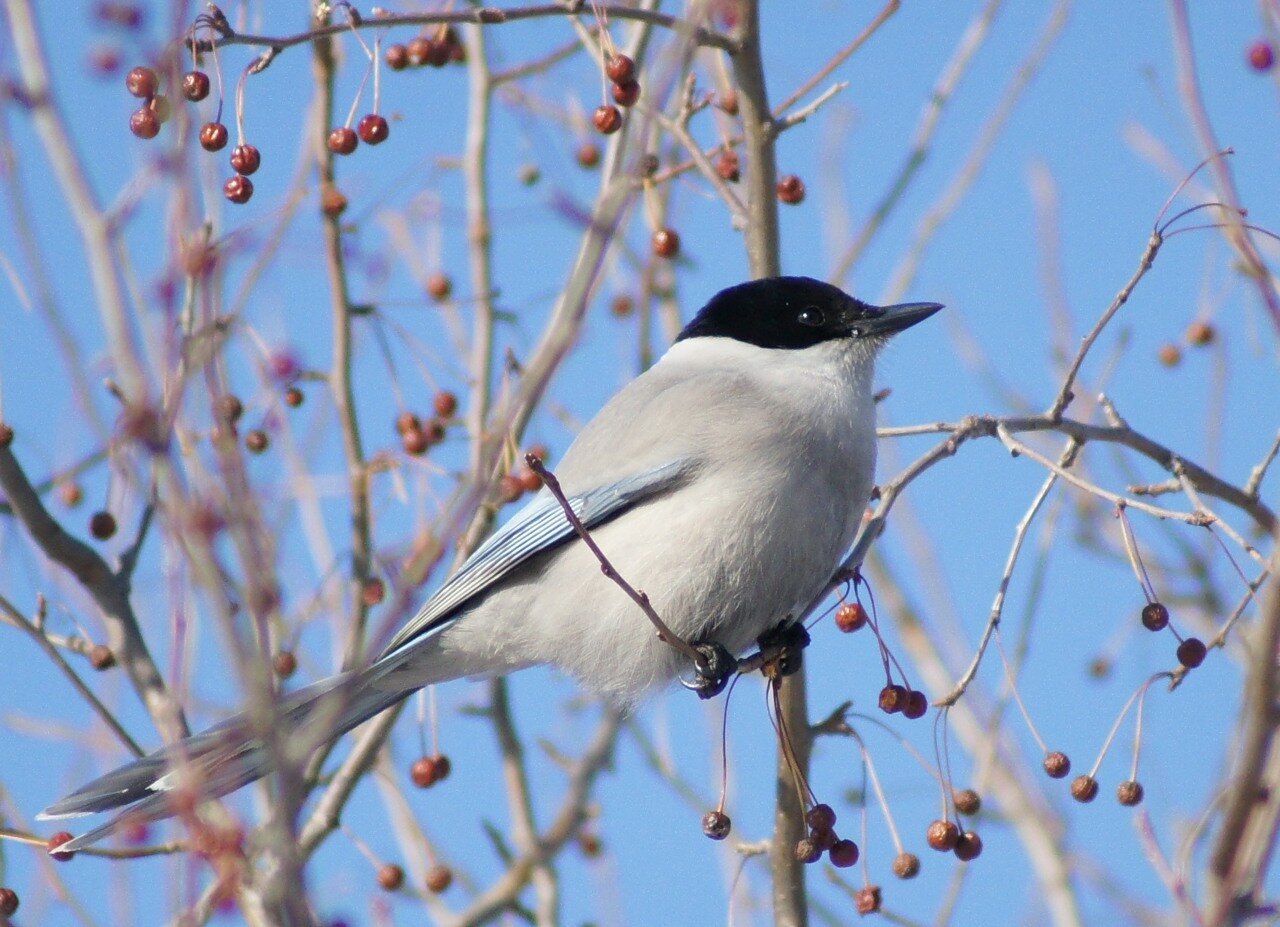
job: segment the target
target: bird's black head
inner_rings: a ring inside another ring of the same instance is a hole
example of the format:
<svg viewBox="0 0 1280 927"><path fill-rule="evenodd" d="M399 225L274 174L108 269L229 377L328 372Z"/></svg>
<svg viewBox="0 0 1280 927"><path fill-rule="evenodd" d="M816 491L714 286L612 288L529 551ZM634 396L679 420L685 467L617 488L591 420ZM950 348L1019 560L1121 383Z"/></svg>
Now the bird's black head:
<svg viewBox="0 0 1280 927"><path fill-rule="evenodd" d="M886 336L921 321L943 307L933 303L918 303L887 307L875 307L853 298L834 286L808 277L778 277L755 280L725 289L716 294L678 336L677 341L698 337L726 337L764 348L805 349L829 340Z"/></svg>

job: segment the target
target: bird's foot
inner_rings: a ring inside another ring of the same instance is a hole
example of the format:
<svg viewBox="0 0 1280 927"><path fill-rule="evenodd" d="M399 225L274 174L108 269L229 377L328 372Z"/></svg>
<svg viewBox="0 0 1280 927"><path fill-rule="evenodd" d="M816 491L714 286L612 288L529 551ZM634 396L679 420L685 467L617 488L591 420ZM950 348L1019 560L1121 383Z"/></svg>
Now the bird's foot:
<svg viewBox="0 0 1280 927"><path fill-rule="evenodd" d="M802 623L787 620L757 637L759 664L762 671L768 678L779 678L789 676L800 670L803 664L803 651L809 644L811 640L809 633Z"/></svg>
<svg viewBox="0 0 1280 927"><path fill-rule="evenodd" d="M683 686L695 692L702 699L713 698L721 692L738 669L738 661L725 647L717 642L696 642L691 645L700 654L694 663L695 675L692 681L680 680Z"/></svg>

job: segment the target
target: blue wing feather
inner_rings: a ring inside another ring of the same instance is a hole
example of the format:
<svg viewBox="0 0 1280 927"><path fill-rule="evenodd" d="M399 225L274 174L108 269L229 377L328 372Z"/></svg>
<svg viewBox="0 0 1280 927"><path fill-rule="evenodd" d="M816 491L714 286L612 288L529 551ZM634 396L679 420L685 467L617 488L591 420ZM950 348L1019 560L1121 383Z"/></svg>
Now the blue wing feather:
<svg viewBox="0 0 1280 927"><path fill-rule="evenodd" d="M531 557L551 549L570 538L575 532L559 502L545 489L497 531L470 556L456 573L426 602L418 613L399 630L383 652L383 660L421 636L436 633L451 623L460 607ZM634 504L669 488L684 478L693 467L693 460L683 458L570 497L568 501L581 522L589 529L619 514Z"/></svg>

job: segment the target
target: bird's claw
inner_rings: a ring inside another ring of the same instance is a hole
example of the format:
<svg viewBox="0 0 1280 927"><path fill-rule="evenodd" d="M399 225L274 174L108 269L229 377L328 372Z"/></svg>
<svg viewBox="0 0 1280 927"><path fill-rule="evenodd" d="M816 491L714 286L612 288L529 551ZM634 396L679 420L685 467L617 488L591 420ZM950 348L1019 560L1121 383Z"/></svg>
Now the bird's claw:
<svg viewBox="0 0 1280 927"><path fill-rule="evenodd" d="M715 697L724 689L732 675L737 671L738 661L724 646L716 642L691 644L700 656L695 661L695 675L692 681L680 680L684 687L695 692L702 699L709 699Z"/></svg>
<svg viewBox="0 0 1280 927"><path fill-rule="evenodd" d="M803 651L811 642L810 634L801 622L782 622L757 638L757 644L762 655L766 655L766 662L763 668L766 674L781 677L789 676L799 671L803 665Z"/></svg>

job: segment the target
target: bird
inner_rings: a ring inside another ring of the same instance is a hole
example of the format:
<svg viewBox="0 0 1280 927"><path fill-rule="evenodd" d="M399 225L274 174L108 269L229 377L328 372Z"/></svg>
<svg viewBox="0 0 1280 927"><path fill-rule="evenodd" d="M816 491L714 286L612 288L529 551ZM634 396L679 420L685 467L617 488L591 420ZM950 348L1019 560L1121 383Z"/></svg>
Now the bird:
<svg viewBox="0 0 1280 927"><path fill-rule="evenodd" d="M276 709L282 726L324 723L324 740L330 742L425 686L463 677L494 677L537 665L552 665L624 711L689 669L689 657L659 637L641 609L606 575L563 511L567 502L620 577L644 593L673 635L740 654L762 635L794 617L823 592L856 535L873 487L876 447L873 379L876 356L892 336L944 308L933 301L875 307L813 277L783 276L748 281L717 292L686 325L660 360L619 390L581 430L552 471L566 503L544 488L470 555L367 666L322 680L281 697ZM108 773L51 805L39 817L57 819L117 811L113 819L57 848L64 853L90 846L129 821L159 819L175 813L175 790L194 781L202 797L222 796L273 771L271 754L244 713Z"/></svg>

